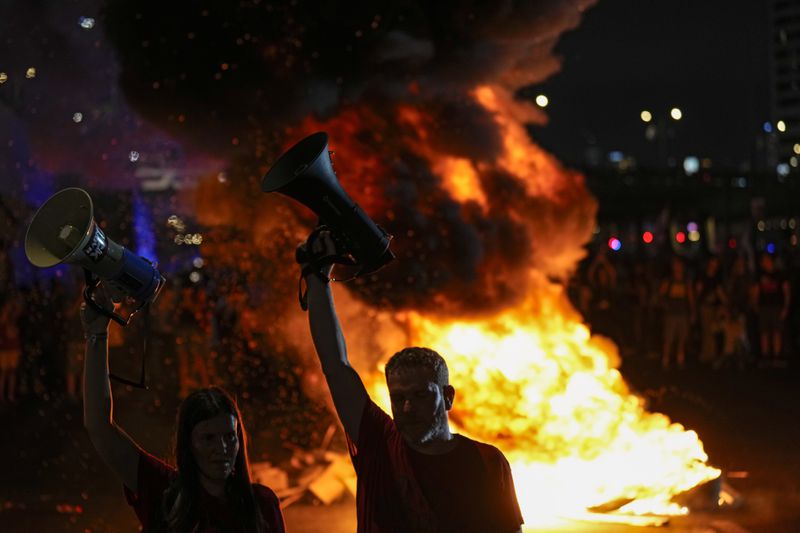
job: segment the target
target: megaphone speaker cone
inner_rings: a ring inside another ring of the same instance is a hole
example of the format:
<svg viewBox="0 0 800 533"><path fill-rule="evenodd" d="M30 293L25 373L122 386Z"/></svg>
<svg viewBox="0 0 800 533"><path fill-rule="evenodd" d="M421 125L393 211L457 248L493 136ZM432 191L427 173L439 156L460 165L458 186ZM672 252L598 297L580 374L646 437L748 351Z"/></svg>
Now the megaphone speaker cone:
<svg viewBox="0 0 800 533"><path fill-rule="evenodd" d="M45 268L59 264L71 255L81 244L93 223L93 206L91 198L87 192L79 188L67 188L51 196L39 209L34 216L27 230L25 241L25 253L30 262L36 266Z"/></svg>
<svg viewBox="0 0 800 533"><path fill-rule="evenodd" d="M317 132L306 137L291 147L288 151L281 155L264 177L262 181L262 191L267 192L278 192L296 178L305 172L319 157L323 151L327 151L328 143L328 135L324 132Z"/></svg>

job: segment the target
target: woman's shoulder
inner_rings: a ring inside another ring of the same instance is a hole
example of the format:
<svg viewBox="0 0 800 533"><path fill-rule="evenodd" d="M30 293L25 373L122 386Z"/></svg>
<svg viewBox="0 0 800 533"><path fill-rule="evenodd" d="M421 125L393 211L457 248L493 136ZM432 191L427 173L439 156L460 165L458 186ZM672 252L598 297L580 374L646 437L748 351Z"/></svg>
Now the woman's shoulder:
<svg viewBox="0 0 800 533"><path fill-rule="evenodd" d="M255 482L252 486L255 499L263 517L268 524L271 531L280 533L285 530L279 499L273 490L266 486Z"/></svg>
<svg viewBox="0 0 800 533"><path fill-rule="evenodd" d="M259 483L252 484L253 492L255 498L262 510L270 508L279 508L280 504L279 499L272 489Z"/></svg>

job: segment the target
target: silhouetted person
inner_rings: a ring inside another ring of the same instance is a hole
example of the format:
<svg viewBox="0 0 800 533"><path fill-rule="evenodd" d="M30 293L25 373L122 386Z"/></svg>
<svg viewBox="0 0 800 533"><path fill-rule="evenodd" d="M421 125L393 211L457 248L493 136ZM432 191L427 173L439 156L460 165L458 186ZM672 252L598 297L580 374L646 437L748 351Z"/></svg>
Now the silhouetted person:
<svg viewBox="0 0 800 533"><path fill-rule="evenodd" d="M754 297L757 307L761 354L765 364L770 365L782 354L782 343L783 327L789 311L791 290L789 282L783 274L776 269L773 257L765 252L760 259L760 270L754 288Z"/></svg>
<svg viewBox="0 0 800 533"><path fill-rule="evenodd" d="M700 334L701 340L699 358L702 363L715 364L720 357L720 352L718 338L723 330L723 307L726 303L726 296L724 291L719 257L711 255L707 260L704 270L695 282L695 292L699 316Z"/></svg>
<svg viewBox="0 0 800 533"><path fill-rule="evenodd" d="M393 418L384 413L370 398L359 376L349 364L345 342L336 315L328 280L331 268L327 264L321 271L307 275L310 328L314 344L338 414L347 435L350 454L357 474L357 512L359 533L388 532L517 532L523 522L516 498L510 466L498 448L450 432L447 413L454 404L455 390L449 382L447 365L439 354L427 348L406 348L395 354L386 365L386 378L390 396ZM324 231L317 239L305 245L314 255L331 256L336 254L335 244Z"/></svg>
<svg viewBox="0 0 800 533"><path fill-rule="evenodd" d="M670 271L666 279L662 281L659 292L663 308L663 334L662 365L663 369L669 369L671 364L673 346L675 346L675 360L679 368L685 368L686 350L690 326L695 314L695 304L693 288L687 277L683 260L677 256L673 256L670 263Z"/></svg>
<svg viewBox="0 0 800 533"><path fill-rule="evenodd" d="M84 424L98 453L123 482L128 503L133 507L145 532L167 531L194 532L284 532L284 527L278 500L273 491L263 485L251 483L245 431L237 405L225 391L215 387L198 390L189 395L180 405L177 420L175 447L176 467L172 467L146 452L117 425L113 417L113 401L109 378L107 341L108 319L84 304L81 311L86 339L84 378ZM96 293L101 305L108 309L112 306L103 290Z"/></svg>

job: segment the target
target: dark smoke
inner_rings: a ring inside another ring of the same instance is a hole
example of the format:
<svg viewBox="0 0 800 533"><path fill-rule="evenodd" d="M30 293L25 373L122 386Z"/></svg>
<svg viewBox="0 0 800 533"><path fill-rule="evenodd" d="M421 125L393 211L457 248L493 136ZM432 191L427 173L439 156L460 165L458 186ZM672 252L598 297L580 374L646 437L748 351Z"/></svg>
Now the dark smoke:
<svg viewBox="0 0 800 533"><path fill-rule="evenodd" d="M206 153L229 161L230 187L207 181L201 189L200 212L214 205L214 223L238 227L263 239L270 232L292 232L293 218L276 221L258 191L258 176L287 144L320 127L330 132L341 182L370 215L397 237L393 245L399 260L372 278L354 284L359 294L370 302L393 308L426 307L446 313L489 311L522 295L536 239L558 239L558 235L530 236L532 219L563 220L583 209L570 201L555 202L530 197L518 179L495 169L502 142L492 116L469 95L478 85L489 84L513 91L548 78L560 65L551 52L560 34L578 24L581 12L593 1L463 2L282 2L240 1L164 2L129 0L109 2L104 15L108 36L119 52L121 85L131 104L148 120ZM420 141L432 150L472 160L481 170L482 188L491 195L486 212L473 203L460 204L453 200L418 149ZM426 115L428 136L422 140L411 127L398 125L398 106L410 106ZM591 203L580 180L571 200ZM309 228L314 218L300 215Z"/></svg>

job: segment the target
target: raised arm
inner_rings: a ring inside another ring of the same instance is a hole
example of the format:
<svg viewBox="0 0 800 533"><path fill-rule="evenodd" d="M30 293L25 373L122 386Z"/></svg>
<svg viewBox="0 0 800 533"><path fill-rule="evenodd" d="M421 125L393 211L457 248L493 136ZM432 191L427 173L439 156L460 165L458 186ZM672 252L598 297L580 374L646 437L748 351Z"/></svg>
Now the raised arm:
<svg viewBox="0 0 800 533"><path fill-rule="evenodd" d="M352 441L357 442L361 417L369 397L361 379L349 363L345 341L335 310L331 288L325 279L330 271L330 266L320 275L314 273L307 275L309 322L313 343L322 367L336 410L345 430ZM328 248L333 246L328 236L321 234L322 245Z"/></svg>
<svg viewBox="0 0 800 533"><path fill-rule="evenodd" d="M83 303L81 313L86 339L83 394L84 400L84 425L97 452L129 489L136 492L138 488L137 476L140 447L113 421L113 398L109 378L108 355L108 319ZM111 306L110 299L101 291L97 291L98 303L107 308Z"/></svg>

